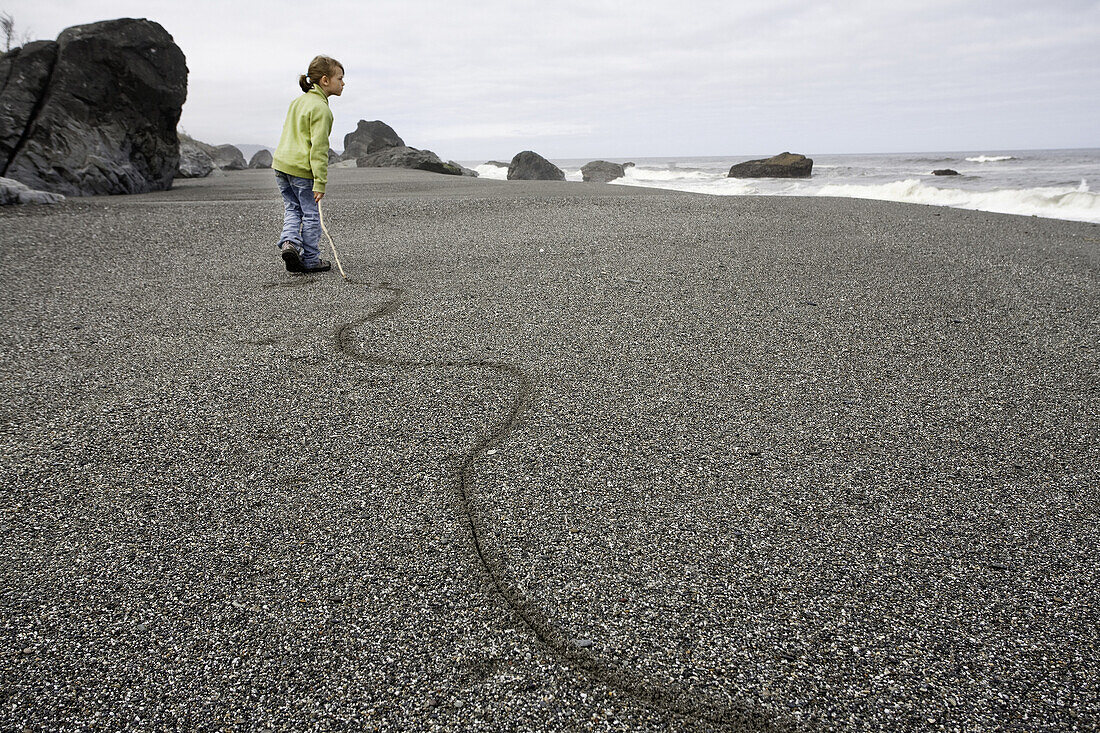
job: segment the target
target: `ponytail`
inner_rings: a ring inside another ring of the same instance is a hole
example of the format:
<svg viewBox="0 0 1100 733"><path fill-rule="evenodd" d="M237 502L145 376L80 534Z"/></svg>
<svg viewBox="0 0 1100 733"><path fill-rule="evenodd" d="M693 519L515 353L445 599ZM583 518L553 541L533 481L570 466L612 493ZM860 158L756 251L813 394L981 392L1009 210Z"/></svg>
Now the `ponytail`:
<svg viewBox="0 0 1100 733"><path fill-rule="evenodd" d="M317 55L310 63L306 74L300 75L298 83L303 92L309 92L314 84L317 84L323 76L333 77L337 68L343 71L344 67L339 61L327 56Z"/></svg>

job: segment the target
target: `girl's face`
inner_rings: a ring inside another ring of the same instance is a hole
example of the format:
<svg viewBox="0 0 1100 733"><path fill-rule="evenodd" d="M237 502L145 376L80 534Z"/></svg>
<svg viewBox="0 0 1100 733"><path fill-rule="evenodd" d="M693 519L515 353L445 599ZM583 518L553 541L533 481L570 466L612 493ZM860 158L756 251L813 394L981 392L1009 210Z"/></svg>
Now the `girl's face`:
<svg viewBox="0 0 1100 733"><path fill-rule="evenodd" d="M318 83L327 96L340 96L344 88L344 80L343 82L344 73L343 69L337 67L333 76L324 75Z"/></svg>

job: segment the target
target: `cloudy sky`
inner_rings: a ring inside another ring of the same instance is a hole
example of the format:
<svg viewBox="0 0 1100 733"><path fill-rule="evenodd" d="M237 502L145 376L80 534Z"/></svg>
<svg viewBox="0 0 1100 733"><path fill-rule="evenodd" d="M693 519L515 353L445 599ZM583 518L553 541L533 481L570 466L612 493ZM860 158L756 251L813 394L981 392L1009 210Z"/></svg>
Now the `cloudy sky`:
<svg viewBox="0 0 1100 733"><path fill-rule="evenodd" d="M887 3L882 0L661 0L329 0L322 2L271 0L0 0L0 4L32 38L54 38L66 26L119 17L146 17L163 24L186 54L190 75L181 127L204 141L275 145L298 78L316 53L330 54L345 64L347 89L333 104L335 149L362 118L391 124L410 146L430 148L445 158L474 162L532 149L552 158L773 154L785 150L807 153L938 151L1100 147L1100 1L932 0Z"/></svg>

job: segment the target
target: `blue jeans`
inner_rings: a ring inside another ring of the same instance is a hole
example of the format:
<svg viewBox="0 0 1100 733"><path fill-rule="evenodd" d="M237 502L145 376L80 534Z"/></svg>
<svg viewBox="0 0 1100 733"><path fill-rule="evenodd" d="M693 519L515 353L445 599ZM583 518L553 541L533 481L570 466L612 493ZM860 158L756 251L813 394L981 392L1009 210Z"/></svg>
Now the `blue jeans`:
<svg viewBox="0 0 1100 733"><path fill-rule="evenodd" d="M303 262L306 267L316 266L320 261L319 245L321 233L319 208L313 194L313 180L289 175L276 170L276 179L284 202L284 225L277 247L283 242L289 242L295 245L301 253Z"/></svg>

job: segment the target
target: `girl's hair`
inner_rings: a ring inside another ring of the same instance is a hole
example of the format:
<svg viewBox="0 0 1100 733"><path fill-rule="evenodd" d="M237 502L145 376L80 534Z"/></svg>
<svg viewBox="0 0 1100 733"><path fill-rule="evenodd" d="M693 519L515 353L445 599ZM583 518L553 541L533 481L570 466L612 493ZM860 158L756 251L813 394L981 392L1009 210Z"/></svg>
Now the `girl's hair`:
<svg viewBox="0 0 1100 733"><path fill-rule="evenodd" d="M304 92L309 92L313 85L320 82L321 76L329 76L331 79L338 67L342 72L344 69L343 65L333 58L326 56L318 55L310 62L307 73L300 76L299 81L299 85Z"/></svg>

